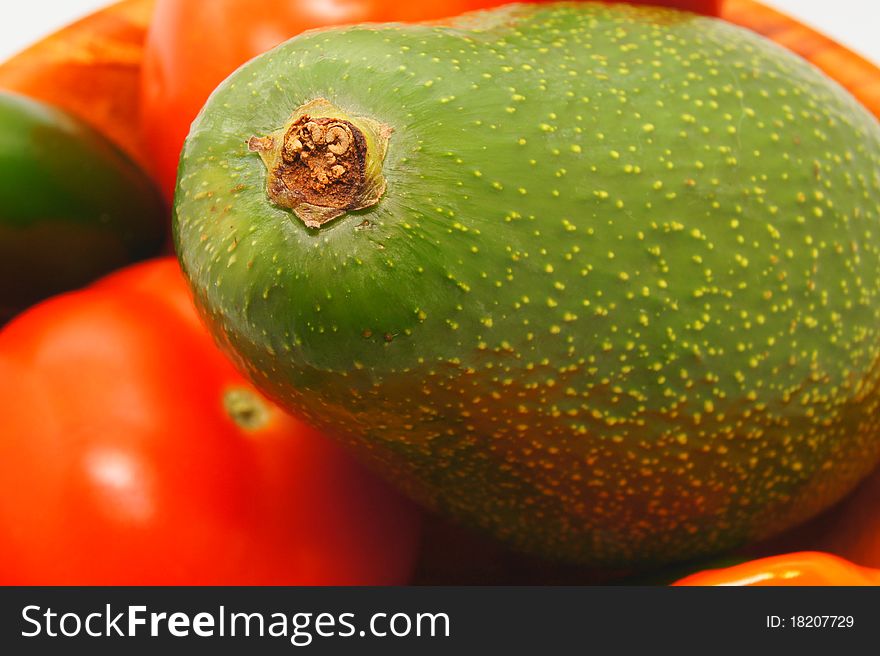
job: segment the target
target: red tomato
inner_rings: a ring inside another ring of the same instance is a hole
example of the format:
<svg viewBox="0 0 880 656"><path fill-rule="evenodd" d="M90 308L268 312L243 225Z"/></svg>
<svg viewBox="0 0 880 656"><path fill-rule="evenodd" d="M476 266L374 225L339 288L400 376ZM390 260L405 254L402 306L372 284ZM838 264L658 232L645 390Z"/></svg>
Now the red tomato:
<svg viewBox="0 0 880 656"><path fill-rule="evenodd" d="M505 4L505 0L288 0L284 2L236 0L158 0L148 34L143 66L142 115L147 153L161 188L169 201L173 198L179 154L191 123L213 89L240 65L255 56L307 29L350 23L394 21L412 22L438 19ZM641 4L671 6L712 15L718 14L719 0L642 0Z"/></svg>
<svg viewBox="0 0 880 656"><path fill-rule="evenodd" d="M830 554L819 552L800 552L763 558L727 568L708 570L691 575L673 584L678 586L880 586L880 570L862 567Z"/></svg>
<svg viewBox="0 0 880 656"><path fill-rule="evenodd" d="M0 333L0 584L398 584L407 582L417 551L418 515L414 507L358 465L336 445L263 399L220 353L198 319L176 261L170 258L130 267L82 291L55 298L22 314Z"/></svg>

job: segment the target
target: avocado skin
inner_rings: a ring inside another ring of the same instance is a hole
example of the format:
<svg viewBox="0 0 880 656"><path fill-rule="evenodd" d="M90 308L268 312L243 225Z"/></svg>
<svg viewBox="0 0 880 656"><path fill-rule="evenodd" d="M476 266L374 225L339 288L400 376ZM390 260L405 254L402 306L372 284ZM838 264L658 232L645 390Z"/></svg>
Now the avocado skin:
<svg viewBox="0 0 880 656"><path fill-rule="evenodd" d="M533 553L595 566L644 566L701 557L771 535L821 511L850 490L879 460L880 125L842 89L804 61L751 33L714 19L622 5L513 6L466 17L455 27L374 25L307 33L248 63L217 89L194 124L182 157L176 200L176 238L180 259L205 318L219 341L261 389L292 411L341 438L418 500ZM393 127L384 167L387 189L379 204L312 230L265 198L266 170L245 141L279 128L297 107L317 97Z"/></svg>

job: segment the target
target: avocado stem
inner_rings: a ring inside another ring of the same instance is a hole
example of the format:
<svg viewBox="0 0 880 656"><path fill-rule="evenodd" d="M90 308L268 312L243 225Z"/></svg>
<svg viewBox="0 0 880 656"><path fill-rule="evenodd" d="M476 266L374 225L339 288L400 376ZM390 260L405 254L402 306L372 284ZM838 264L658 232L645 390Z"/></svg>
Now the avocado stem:
<svg viewBox="0 0 880 656"><path fill-rule="evenodd" d="M316 98L296 109L282 128L264 136L252 136L247 142L249 150L259 154L267 170L266 194L272 203L291 210L308 228L318 228L347 212L376 205L387 187L382 168L392 128L371 118L352 116L323 98Z"/></svg>

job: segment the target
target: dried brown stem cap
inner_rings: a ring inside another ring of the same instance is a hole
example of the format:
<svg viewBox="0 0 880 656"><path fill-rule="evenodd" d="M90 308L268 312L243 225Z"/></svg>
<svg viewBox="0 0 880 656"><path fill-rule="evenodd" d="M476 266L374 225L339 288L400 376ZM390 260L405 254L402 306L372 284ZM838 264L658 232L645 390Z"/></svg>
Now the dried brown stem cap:
<svg viewBox="0 0 880 656"><path fill-rule="evenodd" d="M386 183L381 170L392 128L369 118L351 116L325 99L317 98L297 108L282 128L262 137L254 136L248 140L248 149L259 154L267 169L267 195L274 204L290 209L310 228L317 228L346 213L375 205L385 191Z"/></svg>

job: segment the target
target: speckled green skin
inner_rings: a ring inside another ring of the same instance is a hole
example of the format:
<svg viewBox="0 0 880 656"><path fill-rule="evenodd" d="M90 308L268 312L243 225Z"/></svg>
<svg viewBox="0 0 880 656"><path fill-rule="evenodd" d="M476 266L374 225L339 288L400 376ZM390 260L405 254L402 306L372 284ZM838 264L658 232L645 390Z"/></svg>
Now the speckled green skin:
<svg viewBox="0 0 880 656"><path fill-rule="evenodd" d="M878 360L880 353L880 126L840 88L809 65L757 36L718 21L655 10L583 4L508 9L469 19L466 27L372 26L311 33L294 39L242 68L217 90L196 122L184 150L176 203L179 256L210 326L260 387L311 422L340 434L418 499L533 552L591 564L643 564L695 557L760 538L812 515L839 498L877 462L880 451ZM265 199L265 167L244 141L278 128L297 106L321 95L355 115L368 116L394 127L384 168L389 186L379 204L314 230Z"/></svg>

